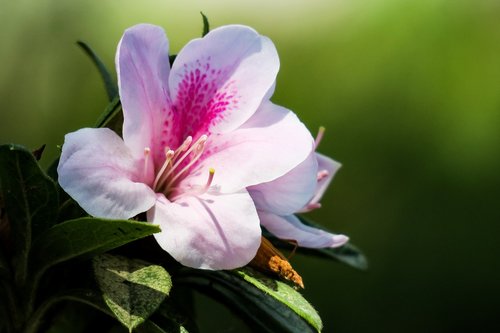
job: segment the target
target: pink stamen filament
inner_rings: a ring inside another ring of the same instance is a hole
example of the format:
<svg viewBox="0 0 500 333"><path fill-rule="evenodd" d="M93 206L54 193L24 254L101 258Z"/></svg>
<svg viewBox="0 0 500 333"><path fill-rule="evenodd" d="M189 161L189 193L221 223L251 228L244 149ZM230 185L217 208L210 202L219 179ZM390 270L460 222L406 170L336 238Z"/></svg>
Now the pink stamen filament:
<svg viewBox="0 0 500 333"><path fill-rule="evenodd" d="M165 176L164 178L164 173L168 166L172 160L175 154L175 152L167 147L165 149L165 161L160 169L160 171L158 172L153 185L153 188L156 189L160 188L163 183L165 182L166 178Z"/></svg>
<svg viewBox="0 0 500 333"><path fill-rule="evenodd" d="M146 179L148 174L149 161L150 155L150 151L151 151L149 147L145 147L144 150L144 169L143 173L144 179Z"/></svg>
<svg viewBox="0 0 500 333"><path fill-rule="evenodd" d="M201 144L204 146L204 142L208 139L206 135L202 135L194 144L190 146L188 150L186 151L179 157L179 154L175 157L178 158L172 167L168 170L166 176L165 174L165 178L169 177L173 172L182 162L191 152ZM185 150L186 148L185 143L187 142L191 143L192 139L189 135L184 142L178 150L182 148L181 152ZM168 183L170 184L173 182L171 181Z"/></svg>
<svg viewBox="0 0 500 333"><path fill-rule="evenodd" d="M203 135L186 153L186 155L190 153L191 153L194 148L196 148L194 155L188 164L181 169L181 171L177 172L173 178L171 179L167 185L167 189L172 185L173 185L176 180L187 171L188 171L193 164L199 159L202 154L204 150L205 144L207 138L205 135L202 141L202 139ZM178 161L172 168L170 171L172 171L180 164ZM180 160L182 161L185 157L185 155L183 156L182 156Z"/></svg>
<svg viewBox="0 0 500 333"><path fill-rule="evenodd" d="M181 145L175 152L175 154L173 158L175 160L180 154L188 149L192 142L192 136L188 136Z"/></svg>
<svg viewBox="0 0 500 333"><path fill-rule="evenodd" d="M196 195L200 195L206 193L209 189L213 181L215 170L214 168L210 168L209 171L209 175L206 183L203 187L199 188L191 189L190 191L186 191L178 194L171 198L171 201L174 201L183 196ZM176 188L171 189L176 191Z"/></svg>
<svg viewBox="0 0 500 333"><path fill-rule="evenodd" d="M315 149L317 149L323 137L325 131L325 127L321 126L318 131L318 133L315 140Z"/></svg>
<svg viewBox="0 0 500 333"><path fill-rule="evenodd" d="M192 137L188 136L180 146L175 151L165 147L165 160L161 167L157 173L153 185L153 189L157 192L163 192L167 197L177 190L175 184L200 158L204 150L207 139L207 135L202 135L193 143ZM209 180L205 186L208 190L213 178L213 172L210 171L209 176ZM189 162L180 169L182 162L189 156L191 156ZM147 153L145 148L145 155L149 156L149 149ZM203 193L207 190L205 189Z"/></svg>

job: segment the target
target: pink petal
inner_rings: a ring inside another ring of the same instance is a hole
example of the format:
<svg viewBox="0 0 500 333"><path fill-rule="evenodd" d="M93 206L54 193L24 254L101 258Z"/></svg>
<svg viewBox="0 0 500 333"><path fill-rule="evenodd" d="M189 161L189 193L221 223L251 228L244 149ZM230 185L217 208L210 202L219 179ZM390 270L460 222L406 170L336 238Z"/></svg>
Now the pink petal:
<svg viewBox="0 0 500 333"><path fill-rule="evenodd" d="M215 174L213 184L223 193L231 193L253 185L271 181L282 176L304 161L313 149L314 141L308 130L298 119L294 113L282 107L267 102L262 105L257 113L239 129L229 133L209 136L207 146L201 161L193 172L182 182L181 186L197 186L202 185L206 182L209 168L215 168Z"/></svg>
<svg viewBox="0 0 500 333"><path fill-rule="evenodd" d="M155 193L146 185L140 182L141 176L137 171L137 164L134 160L129 150L119 136L107 128L95 129L84 128L66 135L58 168L59 182L62 188L90 215L106 218L127 219L147 210L155 203Z"/></svg>
<svg viewBox="0 0 500 333"><path fill-rule="evenodd" d="M162 233L155 234L156 239L161 247L183 265L195 268L216 270L225 269L231 269L243 266L253 259L260 245L261 235L258 216L249 194L245 190L237 193L222 195L207 193L198 197L192 196L181 197L175 202L170 202L162 195L158 195L157 204L148 213L148 221L161 225Z"/></svg>
<svg viewBox="0 0 500 333"><path fill-rule="evenodd" d="M314 151L303 162L283 176L270 182L264 183L249 187L248 190L252 197L258 210L270 212L279 215L289 215L294 213L303 208L311 199L316 188L317 180L317 161Z"/></svg>
<svg viewBox="0 0 500 333"><path fill-rule="evenodd" d="M319 202L332 180L334 176L341 166L341 164L322 154L316 153L316 157L318 162L318 173L322 173L322 172L326 171L326 175L318 181L315 193L311 200L310 204L314 204Z"/></svg>
<svg viewBox="0 0 500 333"><path fill-rule="evenodd" d="M172 112L169 106L168 93L168 80L170 69L168 54L169 50L168 41L162 28L146 24L140 24L126 30L119 44L116 56L116 63L120 96L124 114L123 138L126 144L132 151L133 155L137 157L142 155L145 147L149 147L154 154L157 164L162 163L165 145L176 145L172 130Z"/></svg>
<svg viewBox="0 0 500 333"><path fill-rule="evenodd" d="M263 100L270 97L279 67L279 59L273 43L266 37L260 35L254 30L248 27L234 25L217 28L213 30L203 38L193 40L180 51L173 65L169 83L171 90L171 97L174 102L176 121L180 137L197 136L204 134L230 131L238 127L251 117Z"/></svg>
<svg viewBox="0 0 500 333"><path fill-rule="evenodd" d="M294 215L280 216L273 214L259 211L259 215L262 225L270 232L281 239L288 240L293 240L297 242L298 246L310 248L332 248L342 246L349 240L347 236L342 235L332 234L322 230L307 226L301 223L299 219Z"/></svg>

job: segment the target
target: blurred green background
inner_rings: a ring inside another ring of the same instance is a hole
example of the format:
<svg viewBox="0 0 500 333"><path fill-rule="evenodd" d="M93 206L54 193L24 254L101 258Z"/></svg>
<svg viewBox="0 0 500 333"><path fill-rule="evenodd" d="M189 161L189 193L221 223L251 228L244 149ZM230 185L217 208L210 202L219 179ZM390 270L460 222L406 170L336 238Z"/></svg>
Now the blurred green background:
<svg viewBox="0 0 500 333"><path fill-rule="evenodd" d="M325 332L500 332L500 269L499 265L500 199L500 1L391 0L169 1L130 1L0 0L0 142L16 142L34 148L47 143L44 166L56 155L65 133L91 125L106 105L106 96L98 75L88 59L75 45L76 39L86 40L111 67L117 43L124 29L139 22L149 22L164 26L171 40L171 51L176 52L190 39L201 35L200 9L208 16L213 27L234 22L250 25L273 40L280 54L281 66L274 101L295 111L314 133L321 124L328 129L319 150L341 162L343 166L323 201L323 208L310 216L334 230L347 234L370 258L370 270L365 273L322 260L295 256L292 261L305 280L307 298L317 307L325 322ZM228 315L219 307L203 308L208 299L201 297L199 313L208 332L241 332L238 321L213 323L213 317Z"/></svg>

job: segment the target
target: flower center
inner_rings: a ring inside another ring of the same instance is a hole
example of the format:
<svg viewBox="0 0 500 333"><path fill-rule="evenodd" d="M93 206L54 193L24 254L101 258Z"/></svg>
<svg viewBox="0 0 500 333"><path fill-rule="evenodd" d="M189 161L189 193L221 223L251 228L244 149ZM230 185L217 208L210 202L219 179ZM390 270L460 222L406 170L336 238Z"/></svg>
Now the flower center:
<svg viewBox="0 0 500 333"><path fill-rule="evenodd" d="M212 182L214 176L215 170L211 167L206 185L191 189L181 189L177 186L182 179L188 174L191 168L199 159L203 153L207 139L207 135L201 135L197 140L193 142L193 138L189 135L177 149L173 150L168 147L164 148L165 160L156 174L152 187L155 192L160 193L164 193L167 198L172 201L184 195L193 195L205 193L209 188ZM144 149L145 163L145 171L149 162L150 151L149 147Z"/></svg>

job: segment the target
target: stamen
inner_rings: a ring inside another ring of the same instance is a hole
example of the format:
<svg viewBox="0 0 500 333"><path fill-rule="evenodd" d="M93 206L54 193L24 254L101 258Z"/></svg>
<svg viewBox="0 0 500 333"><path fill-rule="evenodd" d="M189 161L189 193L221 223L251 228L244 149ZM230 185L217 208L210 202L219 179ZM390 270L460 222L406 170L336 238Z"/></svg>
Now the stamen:
<svg viewBox="0 0 500 333"><path fill-rule="evenodd" d="M320 125L318 132L318 133L315 140L315 149L317 149L323 137L325 131L325 127L321 126Z"/></svg>
<svg viewBox="0 0 500 333"><path fill-rule="evenodd" d="M201 144L203 150L204 144L208 138L207 135L202 135L188 150L177 159L175 163L168 171L165 177L168 177L196 147L198 151ZM191 143L192 139L189 135L181 146L180 148L184 149L185 151L184 144L184 143L188 142L188 138L189 139L189 143ZM173 178L177 179L180 173ZM173 183L173 179L169 183L169 185ZM189 162L189 166L193 165ZM178 156L179 155L175 156L177 158ZM183 172L185 168L184 167Z"/></svg>
<svg viewBox="0 0 500 333"><path fill-rule="evenodd" d="M169 172L170 173L179 165L181 161L195 149L194 155L186 166L185 166L178 172L175 175L168 183L167 188L174 184L177 179L193 165L199 159L203 152L207 138L207 135L202 135L191 147L174 165Z"/></svg>
<svg viewBox="0 0 500 333"><path fill-rule="evenodd" d="M144 150L144 168L143 173L144 179L146 179L148 172L149 161L150 155L150 151L151 151L149 147L145 147Z"/></svg>
<svg viewBox="0 0 500 333"><path fill-rule="evenodd" d="M213 168L209 168L209 176L207 182L203 188L203 193L205 193L209 188L212 182L214 177L215 169Z"/></svg>
<svg viewBox="0 0 500 333"><path fill-rule="evenodd" d="M192 136L188 136L181 145L176 149L175 154L173 158L174 159L176 159L179 155L181 153L188 149L192 142Z"/></svg>
<svg viewBox="0 0 500 333"><path fill-rule="evenodd" d="M324 179L329 176L329 172L326 170L320 170L319 172L318 170L317 176L317 180L318 182Z"/></svg>
<svg viewBox="0 0 500 333"><path fill-rule="evenodd" d="M158 189L161 184L166 180L166 176L164 176L164 173L175 153L175 152L167 147L165 149L165 161L156 176L153 186L154 189Z"/></svg>
<svg viewBox="0 0 500 333"><path fill-rule="evenodd" d="M197 188L192 189L189 191L185 191L174 196L175 197L170 198L171 201L174 201L180 198L180 197L192 195L200 195L206 193L210 187L212 183L214 178L215 170L214 168L209 168L209 175L206 184L202 187L197 186ZM172 188L173 191L177 189L178 188Z"/></svg>

